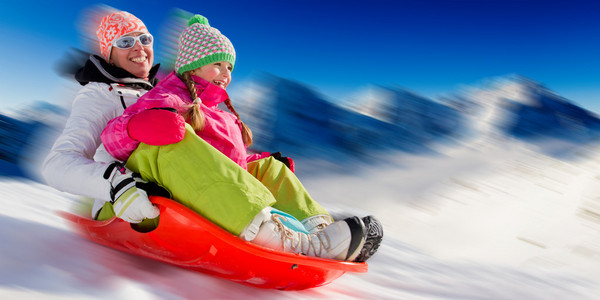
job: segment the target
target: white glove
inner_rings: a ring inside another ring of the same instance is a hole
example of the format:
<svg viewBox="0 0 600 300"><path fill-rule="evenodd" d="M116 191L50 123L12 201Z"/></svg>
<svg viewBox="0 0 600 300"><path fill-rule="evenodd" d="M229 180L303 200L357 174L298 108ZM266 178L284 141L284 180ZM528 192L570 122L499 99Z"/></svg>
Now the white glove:
<svg viewBox="0 0 600 300"><path fill-rule="evenodd" d="M104 174L104 178L110 182L111 186L110 194L114 212L116 216L130 223L138 223L145 219L152 219L158 217L159 213L159 209L152 204L149 200L146 191L136 186L136 180L134 179L133 172L126 169L121 163L113 162L107 169Z"/></svg>

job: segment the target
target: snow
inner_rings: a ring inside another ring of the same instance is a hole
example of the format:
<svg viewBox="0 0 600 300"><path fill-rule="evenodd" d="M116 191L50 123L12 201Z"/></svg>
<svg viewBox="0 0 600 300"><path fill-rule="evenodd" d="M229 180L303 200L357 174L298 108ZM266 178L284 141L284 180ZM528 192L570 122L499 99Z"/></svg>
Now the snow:
<svg viewBox="0 0 600 300"><path fill-rule="evenodd" d="M375 214L384 224L385 236L379 251L369 262L369 272L364 274L346 274L329 285L302 291L282 291L258 289L123 253L84 240L75 234L68 223L57 215L55 211L73 211L78 198L34 181L4 178L0 182L0 240L0 299L7 299L293 299L595 299L600 291L600 201L597 197L600 181L598 148L586 147L565 160L547 156L524 144L506 141L499 146L463 145L447 149L438 155L415 156L400 152L388 153L385 164L361 168L354 173L327 172L318 176L299 176L313 196L336 216Z"/></svg>

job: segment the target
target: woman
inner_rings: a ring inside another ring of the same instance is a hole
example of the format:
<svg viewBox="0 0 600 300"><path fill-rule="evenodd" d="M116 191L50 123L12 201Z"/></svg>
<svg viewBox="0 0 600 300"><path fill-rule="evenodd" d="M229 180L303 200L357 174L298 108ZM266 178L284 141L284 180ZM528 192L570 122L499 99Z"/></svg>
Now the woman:
<svg viewBox="0 0 600 300"><path fill-rule="evenodd" d="M137 223L146 218L152 219L158 216L159 212L148 199L147 191L135 185L141 186L141 180L134 177L132 172L126 169L106 152L101 142L100 135L109 120L122 114L126 107L136 102L138 98L153 87L159 65L153 66L153 38L142 21L128 12L118 11L105 16L101 21L96 31L100 55L92 55L74 77L83 86L74 99L71 112L62 133L57 139L43 165L42 172L48 184L63 191L96 199L91 213L95 218L98 212L106 202L112 203L116 214L128 222Z"/></svg>

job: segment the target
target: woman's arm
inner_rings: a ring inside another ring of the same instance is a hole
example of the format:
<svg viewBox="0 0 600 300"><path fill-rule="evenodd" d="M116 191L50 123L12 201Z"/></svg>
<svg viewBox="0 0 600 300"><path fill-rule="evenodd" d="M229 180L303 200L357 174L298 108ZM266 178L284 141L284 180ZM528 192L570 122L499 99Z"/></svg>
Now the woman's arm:
<svg viewBox="0 0 600 300"><path fill-rule="evenodd" d="M108 85L95 83L86 85L77 95L72 105L72 110L62 133L57 139L42 166L42 173L48 184L62 191L99 199L109 199L110 184L101 177L108 165L103 162L96 162L93 158L100 144L100 134L108 121L116 115L115 103L109 100Z"/></svg>

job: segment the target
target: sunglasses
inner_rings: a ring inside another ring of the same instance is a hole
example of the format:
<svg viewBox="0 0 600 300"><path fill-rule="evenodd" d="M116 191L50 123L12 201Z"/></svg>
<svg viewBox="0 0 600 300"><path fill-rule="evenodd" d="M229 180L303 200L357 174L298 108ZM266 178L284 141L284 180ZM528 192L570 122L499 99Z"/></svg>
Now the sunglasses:
<svg viewBox="0 0 600 300"><path fill-rule="evenodd" d="M142 46L150 46L153 42L153 36L148 33L137 36L124 36L117 39L113 42L113 46L114 46L120 49L129 49L135 46L137 40L138 41L139 41Z"/></svg>

